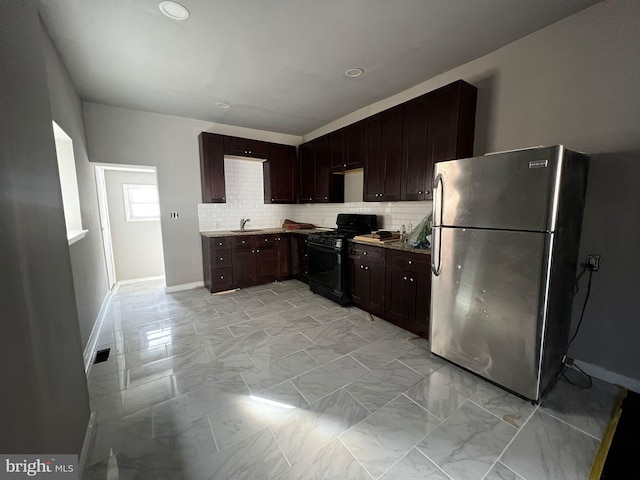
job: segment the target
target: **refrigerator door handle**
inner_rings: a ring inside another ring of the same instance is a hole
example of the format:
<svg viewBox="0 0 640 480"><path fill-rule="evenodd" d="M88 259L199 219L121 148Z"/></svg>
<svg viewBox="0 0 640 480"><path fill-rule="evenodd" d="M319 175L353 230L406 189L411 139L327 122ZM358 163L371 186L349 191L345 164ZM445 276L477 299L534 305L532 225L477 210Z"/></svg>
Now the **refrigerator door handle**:
<svg viewBox="0 0 640 480"><path fill-rule="evenodd" d="M438 174L433 184L433 217L432 224L434 227L442 225L443 214L444 188L443 179L442 174ZM437 202L438 197L440 197L440 201ZM439 222L437 219L439 213Z"/></svg>
<svg viewBox="0 0 640 480"><path fill-rule="evenodd" d="M433 241L431 259L431 268L432 272L435 276L439 276L441 271L442 258L441 253L442 227L433 227L432 236ZM437 267L435 261L437 256Z"/></svg>
<svg viewBox="0 0 640 480"><path fill-rule="evenodd" d="M432 230L432 245L431 268L432 272L435 276L439 276L442 262L441 253L442 227L444 194L444 186L442 174L438 174L434 182L433 189L433 209ZM437 219L439 213L439 222ZM437 267L436 264L436 256L437 258ZM438 197L441 200L438 202Z"/></svg>

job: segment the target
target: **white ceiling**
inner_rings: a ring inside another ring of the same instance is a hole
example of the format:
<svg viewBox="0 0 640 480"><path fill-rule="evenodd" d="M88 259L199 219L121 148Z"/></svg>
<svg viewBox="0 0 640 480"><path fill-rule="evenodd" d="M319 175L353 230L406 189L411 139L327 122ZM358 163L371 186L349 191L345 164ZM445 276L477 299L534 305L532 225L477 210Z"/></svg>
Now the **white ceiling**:
<svg viewBox="0 0 640 480"><path fill-rule="evenodd" d="M158 8L159 0L40 0L40 14L60 53L83 100L116 106L284 133L303 135L358 109L399 92L496 49L598 2L600 0L180 0L192 14L186 22L176 22L164 16ZM344 71L353 67L363 68L366 74L356 79L345 78ZM224 111L216 107L217 102L229 102L233 108Z"/></svg>

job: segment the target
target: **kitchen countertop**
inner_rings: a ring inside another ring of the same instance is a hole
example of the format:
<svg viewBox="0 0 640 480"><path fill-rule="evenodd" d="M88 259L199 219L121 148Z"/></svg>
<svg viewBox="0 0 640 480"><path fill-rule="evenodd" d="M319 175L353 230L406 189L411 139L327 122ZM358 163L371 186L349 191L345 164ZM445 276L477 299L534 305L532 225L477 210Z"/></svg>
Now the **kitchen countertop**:
<svg viewBox="0 0 640 480"><path fill-rule="evenodd" d="M410 247L408 243L403 243L399 241L395 242L377 243L370 242L353 239L350 239L349 242L364 245L371 246L388 249L398 250L407 252L427 255L431 255L431 249L422 249L414 248Z"/></svg>
<svg viewBox="0 0 640 480"><path fill-rule="evenodd" d="M308 234L320 231L325 231L330 230L325 228L303 229L268 228L256 229L255 230L249 229L243 232L226 231L222 230L218 231L210 231L200 232L200 235L204 237L213 238L233 236L258 235L267 234L275 234L290 233L308 235Z"/></svg>

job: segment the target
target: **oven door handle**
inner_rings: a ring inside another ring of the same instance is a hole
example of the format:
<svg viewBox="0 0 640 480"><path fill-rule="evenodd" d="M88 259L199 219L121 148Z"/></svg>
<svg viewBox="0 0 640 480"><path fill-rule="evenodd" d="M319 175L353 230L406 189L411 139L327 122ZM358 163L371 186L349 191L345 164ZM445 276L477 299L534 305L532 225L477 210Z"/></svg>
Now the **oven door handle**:
<svg viewBox="0 0 640 480"><path fill-rule="evenodd" d="M331 253L341 253L342 249L340 248L332 247L320 244L316 244L311 242L308 243L308 248L311 249L311 248L322 251L322 252Z"/></svg>

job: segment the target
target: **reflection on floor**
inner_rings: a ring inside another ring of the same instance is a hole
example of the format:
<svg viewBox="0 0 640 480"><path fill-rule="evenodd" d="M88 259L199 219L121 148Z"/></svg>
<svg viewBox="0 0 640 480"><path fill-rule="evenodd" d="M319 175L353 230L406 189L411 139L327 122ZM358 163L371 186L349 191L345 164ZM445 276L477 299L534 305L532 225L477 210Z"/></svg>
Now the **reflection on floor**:
<svg viewBox="0 0 640 480"><path fill-rule="evenodd" d="M537 408L431 355L426 341L380 319L370 320L365 312L353 307L343 308L309 291L307 285L293 280L213 296L203 289L166 295L158 282L124 286L113 299L99 342L100 348L111 347L110 360L93 366L88 377L92 406L97 415L97 430L84 479L334 479L586 479L615 401L616 388L598 381L591 390L580 390L562 380Z"/></svg>

